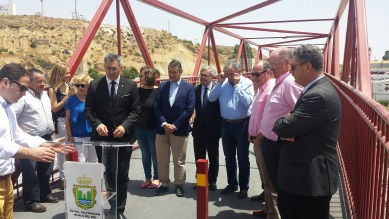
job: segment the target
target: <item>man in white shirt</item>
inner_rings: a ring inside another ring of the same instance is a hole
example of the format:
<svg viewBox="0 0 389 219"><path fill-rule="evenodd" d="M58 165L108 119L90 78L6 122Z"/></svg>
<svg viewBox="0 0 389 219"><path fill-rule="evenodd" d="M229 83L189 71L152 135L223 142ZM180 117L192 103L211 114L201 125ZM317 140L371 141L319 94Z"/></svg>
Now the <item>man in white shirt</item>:
<svg viewBox="0 0 389 219"><path fill-rule="evenodd" d="M45 80L43 72L37 69L31 69L28 71L31 81L29 85L30 90L27 91L25 96L21 98L18 102L12 105L12 107L15 111L16 116L19 127L25 132L33 136L39 136L44 139L50 141L52 133L54 132L54 124L52 119L50 99L45 90L44 92ZM23 185L23 199L26 210L37 213L46 211L46 207L41 204L42 202L57 203L59 199L51 195L51 191L49 182L53 169L53 162L48 163L44 162L39 162L29 159L20 159L20 165L23 177L22 179Z"/></svg>
<svg viewBox="0 0 389 219"><path fill-rule="evenodd" d="M49 143L39 137L34 137L23 132L17 125L14 111L10 107L10 105L17 102L20 98L26 94L30 80L27 71L21 66L15 63L11 63L4 66L0 71L0 142L0 190L2 191L0 194L0 217L6 219L13 219L13 205L14 201L13 190L13 186L10 175L14 172L15 168L14 163L14 158L27 158L44 162L53 162L56 153L61 151L61 144L57 143Z"/></svg>

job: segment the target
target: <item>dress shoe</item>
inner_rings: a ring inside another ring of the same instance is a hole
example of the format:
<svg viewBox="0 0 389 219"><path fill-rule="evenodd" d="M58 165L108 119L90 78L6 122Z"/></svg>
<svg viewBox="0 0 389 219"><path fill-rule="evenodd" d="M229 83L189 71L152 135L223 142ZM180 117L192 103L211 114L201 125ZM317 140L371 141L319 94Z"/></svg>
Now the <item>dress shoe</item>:
<svg viewBox="0 0 389 219"><path fill-rule="evenodd" d="M156 189L154 193L155 196L160 196L166 194L169 189L169 187L166 187L161 185L161 186Z"/></svg>
<svg viewBox="0 0 389 219"><path fill-rule="evenodd" d="M267 215L264 210L256 210L252 212L253 216L266 218Z"/></svg>
<svg viewBox="0 0 389 219"><path fill-rule="evenodd" d="M264 201L264 192L263 192L259 195L252 196L251 199L250 197L251 201L265 202Z"/></svg>
<svg viewBox="0 0 389 219"><path fill-rule="evenodd" d="M248 197L247 191L245 190L241 190L238 195L238 199L244 199Z"/></svg>
<svg viewBox="0 0 389 219"><path fill-rule="evenodd" d="M220 194L223 195L231 193L237 191L238 187L230 186L232 185L228 185L222 190L221 190Z"/></svg>
<svg viewBox="0 0 389 219"><path fill-rule="evenodd" d="M41 198L41 202L52 203L58 203L59 201L59 199L58 198L53 196L50 194L45 197Z"/></svg>
<svg viewBox="0 0 389 219"><path fill-rule="evenodd" d="M176 186L175 188L175 192L177 197L183 197L184 195L184 190L182 186Z"/></svg>
<svg viewBox="0 0 389 219"><path fill-rule="evenodd" d="M209 190L212 191L216 191L217 190L217 186L216 183L213 183L209 184Z"/></svg>
<svg viewBox="0 0 389 219"><path fill-rule="evenodd" d="M124 215L124 213L122 212L117 212L117 219L127 219Z"/></svg>
<svg viewBox="0 0 389 219"><path fill-rule="evenodd" d="M26 211L30 211L32 212L39 213L46 212L46 207L40 204L40 203L35 202L29 206L26 206Z"/></svg>

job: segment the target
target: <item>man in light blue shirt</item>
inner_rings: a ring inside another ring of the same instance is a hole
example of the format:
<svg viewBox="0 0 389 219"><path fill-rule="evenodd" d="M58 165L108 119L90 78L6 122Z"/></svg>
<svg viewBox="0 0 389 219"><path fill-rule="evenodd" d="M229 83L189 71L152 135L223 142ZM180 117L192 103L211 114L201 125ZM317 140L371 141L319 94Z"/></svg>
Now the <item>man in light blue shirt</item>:
<svg viewBox="0 0 389 219"><path fill-rule="evenodd" d="M251 113L251 107L254 95L253 84L251 80L241 75L241 66L238 60L229 60L226 64L224 71L225 72L218 75L218 81L214 88L209 94L209 101L213 102L219 99L222 122L222 133L221 133L226 165L228 181L228 186L221 191L222 195L234 192L240 187L240 191L238 195L239 199L247 198L247 192L249 188L250 169L249 154L249 143L247 137L249 120ZM239 182L237 176L237 168L236 155L237 153L239 166Z"/></svg>

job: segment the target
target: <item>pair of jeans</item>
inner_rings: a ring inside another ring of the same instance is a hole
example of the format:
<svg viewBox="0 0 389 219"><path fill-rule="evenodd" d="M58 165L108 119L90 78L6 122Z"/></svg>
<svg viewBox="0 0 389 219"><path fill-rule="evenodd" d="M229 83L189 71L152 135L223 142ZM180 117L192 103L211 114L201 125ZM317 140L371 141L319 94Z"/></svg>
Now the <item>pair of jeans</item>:
<svg viewBox="0 0 389 219"><path fill-rule="evenodd" d="M236 123L232 123L222 119L222 133L221 133L227 173L228 184L237 188L239 183L239 185L241 191L247 191L249 188L250 171L249 150L249 143L247 138L248 134L248 127L249 119L244 120ZM238 159L239 171L239 181L238 183L237 177L237 169L236 154Z"/></svg>
<svg viewBox="0 0 389 219"><path fill-rule="evenodd" d="M152 175L151 170L151 166L153 166L153 179L155 180L159 179L158 173L158 169L156 153L155 141L156 137L156 129L147 129L135 128L135 131L142 155L142 162L144 170L145 178L147 179L151 179Z"/></svg>

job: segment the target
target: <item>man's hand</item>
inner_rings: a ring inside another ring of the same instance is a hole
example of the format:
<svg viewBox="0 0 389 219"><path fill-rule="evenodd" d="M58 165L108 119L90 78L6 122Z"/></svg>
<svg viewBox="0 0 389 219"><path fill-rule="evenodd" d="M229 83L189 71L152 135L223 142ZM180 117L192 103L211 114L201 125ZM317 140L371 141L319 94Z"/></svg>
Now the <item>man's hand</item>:
<svg viewBox="0 0 389 219"><path fill-rule="evenodd" d="M254 141L252 137L256 137L254 136L250 136L252 135L248 134L248 140L250 143L254 143Z"/></svg>
<svg viewBox="0 0 389 219"><path fill-rule="evenodd" d="M66 137L62 137L54 140L50 142L45 142L40 145L40 147L48 148L52 150L53 152L66 154L72 152L74 149L74 144L68 143L63 143L63 142L65 138Z"/></svg>
<svg viewBox="0 0 389 219"><path fill-rule="evenodd" d="M191 117L189 121L189 125L192 125L194 122L194 120L196 116L196 113L195 110Z"/></svg>
<svg viewBox="0 0 389 219"><path fill-rule="evenodd" d="M100 125L99 125L97 129L97 133L101 136L108 136L108 131L107 127L103 124L102 124Z"/></svg>
<svg viewBox="0 0 389 219"><path fill-rule="evenodd" d="M163 128L165 129L165 134L167 134L168 135L173 133L175 129L174 130L174 126L170 124L166 124Z"/></svg>
<svg viewBox="0 0 389 219"><path fill-rule="evenodd" d="M234 78L234 85L238 84L240 81L240 73L234 73L233 80Z"/></svg>
<svg viewBox="0 0 389 219"><path fill-rule="evenodd" d="M287 141L294 142L295 138L283 138L283 140Z"/></svg>
<svg viewBox="0 0 389 219"><path fill-rule="evenodd" d="M123 137L123 136L125 133L125 128L122 126L118 126L115 130L113 134L114 138L119 138Z"/></svg>
<svg viewBox="0 0 389 219"><path fill-rule="evenodd" d="M221 73L217 75L217 78L218 82L222 84L225 80L225 78L224 73Z"/></svg>
<svg viewBox="0 0 389 219"><path fill-rule="evenodd" d="M55 157L55 153L51 148L47 147L39 147L33 148L21 146L19 150L15 156L15 158L22 158L31 159L36 161L45 162L49 163L53 161Z"/></svg>

